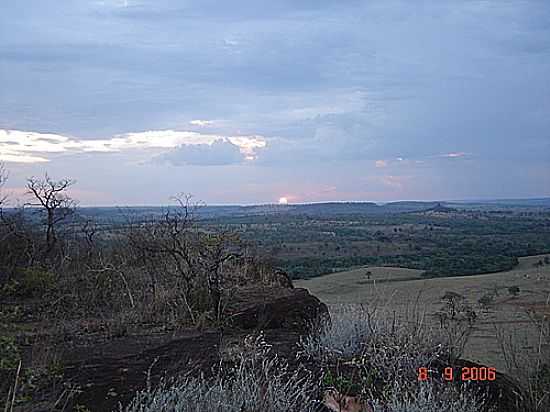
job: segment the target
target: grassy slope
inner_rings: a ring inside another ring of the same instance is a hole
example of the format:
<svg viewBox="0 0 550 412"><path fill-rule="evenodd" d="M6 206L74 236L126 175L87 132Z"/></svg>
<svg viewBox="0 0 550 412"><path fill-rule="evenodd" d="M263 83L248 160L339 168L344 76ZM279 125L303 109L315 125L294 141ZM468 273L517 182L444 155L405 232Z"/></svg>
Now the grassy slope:
<svg viewBox="0 0 550 412"><path fill-rule="evenodd" d="M546 303L550 295L550 264L539 268L532 265L546 255L522 257L518 266L512 270L493 274L427 279L414 279L414 276L420 277L421 271L398 268L369 268L373 274L373 278L380 280L378 283L366 282L365 269L342 272L310 279L294 281L297 287L305 287L327 304L365 304L369 303L386 304L398 308L416 303L417 298L420 308L431 314L442 307L441 297L447 291L453 291L461 294L476 307L479 317L471 340L466 350L465 357L471 360L504 369L504 363L499 350L499 343L496 338L495 324L508 331L534 338L536 332L526 312L528 308L539 310L548 310ZM486 314L480 310L477 301L481 296L498 291L494 304ZM521 291L517 298L513 298L508 294L507 287L517 285ZM529 345L523 345L525 350L529 350Z"/></svg>

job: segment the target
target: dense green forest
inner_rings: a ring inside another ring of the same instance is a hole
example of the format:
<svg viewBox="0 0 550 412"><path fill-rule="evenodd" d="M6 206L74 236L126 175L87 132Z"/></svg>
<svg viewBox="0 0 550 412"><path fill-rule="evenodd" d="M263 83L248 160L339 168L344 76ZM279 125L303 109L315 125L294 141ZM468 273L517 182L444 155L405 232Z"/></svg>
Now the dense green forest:
<svg viewBox="0 0 550 412"><path fill-rule="evenodd" d="M496 209L483 211L463 209L445 213L419 212L376 215L360 214L338 215L297 215L253 216L217 219L208 221L207 225L235 230L245 239L271 254L279 265L295 278L311 277L364 265L380 265L397 266L425 270L425 276L453 276L495 272L514 268L518 257L545 253L550 251L550 213L543 209L529 212L519 209L509 208L505 211Z"/></svg>

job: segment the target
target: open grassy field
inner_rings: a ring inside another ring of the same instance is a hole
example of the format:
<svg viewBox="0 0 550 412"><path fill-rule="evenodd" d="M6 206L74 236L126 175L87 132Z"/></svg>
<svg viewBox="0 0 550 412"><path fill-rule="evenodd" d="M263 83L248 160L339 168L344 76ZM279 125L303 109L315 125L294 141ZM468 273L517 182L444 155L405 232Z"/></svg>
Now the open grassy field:
<svg viewBox="0 0 550 412"><path fill-rule="evenodd" d="M421 279L422 271L400 268L372 267L337 273L310 279L294 281L296 286L306 288L329 306L340 304L374 304L398 311L414 306L427 314L427 319L438 322L432 315L443 307L444 303L441 297L448 291L455 292L465 297L466 302L472 306L477 313L477 317L472 335L466 347L464 357L502 370L506 369L497 335L496 328L501 328L505 333L514 335L519 350L528 351L535 349L538 332L532 321L533 316L550 316L550 265L537 265L546 255L520 257L518 266L512 270L490 274L442 278ZM484 295L493 295L493 301L484 308L478 301ZM519 287L519 294L513 296L507 289L514 286ZM370 281L366 276L367 271L371 272Z"/></svg>

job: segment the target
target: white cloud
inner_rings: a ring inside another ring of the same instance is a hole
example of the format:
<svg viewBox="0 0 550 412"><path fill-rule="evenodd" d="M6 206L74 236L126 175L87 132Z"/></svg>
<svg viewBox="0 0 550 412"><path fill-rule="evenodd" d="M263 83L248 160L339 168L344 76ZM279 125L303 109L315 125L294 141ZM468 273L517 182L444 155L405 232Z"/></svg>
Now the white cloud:
<svg viewBox="0 0 550 412"><path fill-rule="evenodd" d="M21 163L41 163L48 162L48 159L42 157L25 155L17 154L4 153L0 153L0 161L4 162Z"/></svg>
<svg viewBox="0 0 550 412"><path fill-rule="evenodd" d="M452 152L450 153L439 155L439 157L452 158L458 158L463 157L467 155L467 153L463 152Z"/></svg>
<svg viewBox="0 0 550 412"><path fill-rule="evenodd" d="M220 141L229 143L235 146L246 159L251 160L256 159L256 150L266 146L266 140L261 136L254 135L250 136L220 136L187 131L176 131L170 130L135 132L115 136L109 139L81 139L54 134L39 133L14 130L0 130L0 160L8 162L32 163L49 161L47 154L64 154L95 152L100 153L106 153L154 149L158 151L173 149L183 146L204 145L211 145Z"/></svg>
<svg viewBox="0 0 550 412"><path fill-rule="evenodd" d="M189 123L194 126L201 126L199 127L209 126L213 125L214 121L204 120L196 119L198 120L191 120Z"/></svg>

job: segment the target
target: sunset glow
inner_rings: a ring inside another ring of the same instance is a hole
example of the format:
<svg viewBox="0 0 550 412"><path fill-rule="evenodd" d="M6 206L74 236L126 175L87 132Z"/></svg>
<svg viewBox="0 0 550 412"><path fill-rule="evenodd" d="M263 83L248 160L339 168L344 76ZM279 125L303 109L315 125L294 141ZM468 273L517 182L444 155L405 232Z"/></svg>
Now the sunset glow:
<svg viewBox="0 0 550 412"><path fill-rule="evenodd" d="M284 205L288 204L288 199L285 197L280 197L279 200L279 204Z"/></svg>

